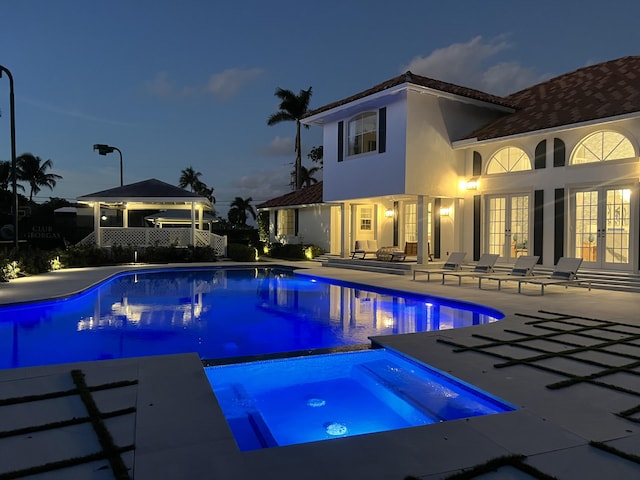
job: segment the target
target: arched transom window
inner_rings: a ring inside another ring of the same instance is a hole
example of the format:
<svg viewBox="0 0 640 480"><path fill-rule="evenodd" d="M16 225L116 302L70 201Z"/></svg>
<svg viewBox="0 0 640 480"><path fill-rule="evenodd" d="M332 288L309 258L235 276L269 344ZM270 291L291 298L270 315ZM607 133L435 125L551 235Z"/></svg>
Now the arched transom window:
<svg viewBox="0 0 640 480"><path fill-rule="evenodd" d="M377 112L367 112L354 117L348 124L348 155L355 155L375 151L377 150Z"/></svg>
<svg viewBox="0 0 640 480"><path fill-rule="evenodd" d="M625 136L619 133L612 131L598 131L586 137L577 145L572 154L571 160L571 164L580 164L604 161L626 159L635 157L635 150L629 139Z"/></svg>
<svg viewBox="0 0 640 480"><path fill-rule="evenodd" d="M531 170L531 162L529 157L522 149L515 147L505 147L494 154L489 160L487 168L487 174L496 174L513 172Z"/></svg>

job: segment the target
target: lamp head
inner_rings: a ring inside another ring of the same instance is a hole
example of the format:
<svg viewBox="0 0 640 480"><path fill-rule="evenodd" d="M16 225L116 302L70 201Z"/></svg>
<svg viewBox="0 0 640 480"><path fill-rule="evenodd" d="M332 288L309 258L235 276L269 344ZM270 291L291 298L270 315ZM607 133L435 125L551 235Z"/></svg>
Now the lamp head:
<svg viewBox="0 0 640 480"><path fill-rule="evenodd" d="M104 144L94 144L93 146L93 150L98 152L99 154L104 156L114 151L114 147Z"/></svg>

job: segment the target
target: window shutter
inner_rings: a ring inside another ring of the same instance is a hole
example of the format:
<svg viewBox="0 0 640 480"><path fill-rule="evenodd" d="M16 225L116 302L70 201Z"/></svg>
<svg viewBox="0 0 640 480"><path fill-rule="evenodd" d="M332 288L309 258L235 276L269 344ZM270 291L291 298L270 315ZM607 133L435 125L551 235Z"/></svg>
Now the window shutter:
<svg viewBox="0 0 640 480"><path fill-rule="evenodd" d="M554 167L558 167L565 166L565 143L560 139L554 137Z"/></svg>
<svg viewBox="0 0 640 480"><path fill-rule="evenodd" d="M482 227L481 220L481 195L474 195L473 200L473 223L474 227L473 236L473 255L476 260L480 258L481 252L481 231Z"/></svg>
<svg viewBox="0 0 640 480"><path fill-rule="evenodd" d="M534 168L539 169L546 168L546 148L547 144L546 140L541 140L543 141L539 142L535 149L535 153Z"/></svg>
<svg viewBox="0 0 640 480"><path fill-rule="evenodd" d="M534 221L533 244L533 254L540 257L538 261L539 265L543 263L543 245L544 223L544 190L534 190Z"/></svg>
<svg viewBox="0 0 640 480"><path fill-rule="evenodd" d="M565 193L563 188L557 188L554 193L554 211L555 215L554 222L554 265L564 254L564 244L565 222L565 199L564 197Z"/></svg>
<svg viewBox="0 0 640 480"><path fill-rule="evenodd" d="M386 107L382 107L384 108L379 109L378 122L378 153L384 153L386 150Z"/></svg>
<svg viewBox="0 0 640 480"><path fill-rule="evenodd" d="M338 163L343 161L344 147L344 123L345 122L342 121L338 122L338 146L337 159Z"/></svg>
<svg viewBox="0 0 640 480"><path fill-rule="evenodd" d="M278 229L278 210L274 210L274 234L277 236L279 234Z"/></svg>
<svg viewBox="0 0 640 480"><path fill-rule="evenodd" d="M297 236L298 236L299 228L299 209L295 209L294 212L295 212L294 219L294 235Z"/></svg>
<svg viewBox="0 0 640 480"><path fill-rule="evenodd" d="M474 150L473 155L473 177L482 175L482 158L480 153Z"/></svg>

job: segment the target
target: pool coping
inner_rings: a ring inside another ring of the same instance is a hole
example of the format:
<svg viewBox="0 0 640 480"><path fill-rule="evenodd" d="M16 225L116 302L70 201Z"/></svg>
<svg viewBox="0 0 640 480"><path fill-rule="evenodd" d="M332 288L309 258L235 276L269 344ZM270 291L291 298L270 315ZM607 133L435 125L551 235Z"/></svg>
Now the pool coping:
<svg viewBox="0 0 640 480"><path fill-rule="evenodd" d="M617 320L639 325L634 314L637 294L557 289L547 292L543 298L516 294L512 291L495 292L468 286L435 285L384 274L338 272L333 269L315 268L304 273L394 288L447 296L461 296L473 302L484 300L483 304L497 308L507 315L504 320L487 325L444 331L375 338L375 342L390 347L453 375L520 407L518 411L427 426L257 451L239 452L211 391L198 358L194 355L149 357L72 365L0 371L0 385L17 390L24 379L59 375L61 368L83 368L100 378L115 370L136 371L138 378L135 429L136 452L131 459L136 479L165 478L259 478L265 475L283 478L355 478L386 479L412 475L427 479L444 478L450 474L482 464L496 458L516 454L525 455L524 463L557 478L598 478L598 472L625 478L640 474L640 467L637 463L594 447L590 441L601 442L625 452L633 452L640 439L638 425L611 413L639 401L628 394L604 390L591 385L581 385L561 390L549 390L546 386L558 376L525 364L496 369L496 358L479 351L456 351L455 345L475 345L484 340L478 338L477 333L490 337L509 337L514 330L530 331L529 319L516 313L539 314L541 309ZM37 284L41 289L63 280L64 275L51 275L56 281L24 282L32 296ZM118 268L87 274L83 282L95 284ZM32 451L22 444L10 449L14 456L29 455ZM81 276L64 286L56 285L57 291L76 289ZM188 390L191 395L175 395ZM6 297L0 297L0 303L6 303Z"/></svg>

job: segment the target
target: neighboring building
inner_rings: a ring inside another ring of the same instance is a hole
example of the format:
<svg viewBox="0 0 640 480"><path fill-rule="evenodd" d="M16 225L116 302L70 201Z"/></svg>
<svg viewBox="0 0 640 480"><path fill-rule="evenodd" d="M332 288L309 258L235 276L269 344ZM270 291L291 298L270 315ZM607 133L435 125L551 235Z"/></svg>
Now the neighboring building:
<svg viewBox="0 0 640 480"><path fill-rule="evenodd" d="M428 247L436 258L445 258L450 251L466 251L469 259L477 259L481 253L499 253L503 262L510 262L521 254L539 254L544 265L553 265L561 255L583 257L583 267L639 271L639 225L640 57L626 57L573 71L503 98L407 72L370 89L310 112L302 122L323 127L324 169L321 195L312 201L292 200L306 189L279 198L289 203L276 204L276 198L257 207L270 209L274 238L280 234L302 236L306 243L329 242L327 250L347 257L356 240L375 239L380 246L418 242L418 263L426 263ZM311 213L310 224L317 222L316 229L303 231L307 224L301 213L308 208ZM284 221L282 211L291 211L294 219Z"/></svg>
<svg viewBox="0 0 640 480"><path fill-rule="evenodd" d="M340 205L333 206L323 201L323 181L318 183L264 202L256 206L258 212L269 212L269 241L286 244L299 243L314 244L331 253L339 253L340 237L336 235L337 229L331 229L331 224L340 224Z"/></svg>

